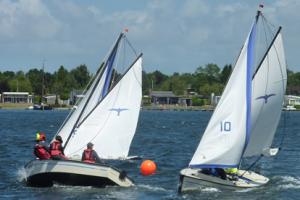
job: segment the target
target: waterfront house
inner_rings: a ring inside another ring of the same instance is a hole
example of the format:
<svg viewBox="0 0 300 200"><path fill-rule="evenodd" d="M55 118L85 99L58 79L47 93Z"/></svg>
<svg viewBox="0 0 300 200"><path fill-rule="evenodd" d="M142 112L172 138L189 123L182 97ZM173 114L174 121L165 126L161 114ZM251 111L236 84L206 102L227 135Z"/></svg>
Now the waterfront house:
<svg viewBox="0 0 300 200"><path fill-rule="evenodd" d="M151 91L149 97L150 95L151 103L154 105L174 105L191 106L192 104L192 99L188 97L178 96L177 96L171 91Z"/></svg>
<svg viewBox="0 0 300 200"><path fill-rule="evenodd" d="M3 92L0 99L2 103L32 103L33 101L33 95L31 95L27 92Z"/></svg>

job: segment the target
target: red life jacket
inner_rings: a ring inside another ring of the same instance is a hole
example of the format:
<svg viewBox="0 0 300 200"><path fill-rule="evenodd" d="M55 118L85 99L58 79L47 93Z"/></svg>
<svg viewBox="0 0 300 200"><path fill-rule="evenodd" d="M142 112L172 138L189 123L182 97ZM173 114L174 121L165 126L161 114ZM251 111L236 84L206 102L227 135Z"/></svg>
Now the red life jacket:
<svg viewBox="0 0 300 200"><path fill-rule="evenodd" d="M57 140L53 141L50 145L50 152L51 156L53 156L62 155L61 148L61 143L58 141Z"/></svg>
<svg viewBox="0 0 300 200"><path fill-rule="evenodd" d="M35 147L35 151L36 155L39 159L44 160L50 159L51 156L50 155L46 149L41 145L40 144L36 144Z"/></svg>
<svg viewBox="0 0 300 200"><path fill-rule="evenodd" d="M87 149L85 150L84 151L84 155L83 162L91 163L95 163L96 161L92 156L92 149Z"/></svg>

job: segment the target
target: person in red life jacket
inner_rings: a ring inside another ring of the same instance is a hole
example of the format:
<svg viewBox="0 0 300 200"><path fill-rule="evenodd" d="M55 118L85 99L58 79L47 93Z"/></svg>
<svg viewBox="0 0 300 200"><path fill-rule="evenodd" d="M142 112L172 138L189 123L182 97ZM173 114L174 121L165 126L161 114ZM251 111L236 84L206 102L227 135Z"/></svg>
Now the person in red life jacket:
<svg viewBox="0 0 300 200"><path fill-rule="evenodd" d="M95 150L93 150L93 143L89 142L87 145L87 150L86 148L82 154L82 159L80 159L84 162L91 163L103 163L103 162L100 158Z"/></svg>
<svg viewBox="0 0 300 200"><path fill-rule="evenodd" d="M36 157L41 160L46 160L51 158L49 150L48 145L46 142L46 138L45 133L37 133L36 142L37 142L34 147L34 152L33 152Z"/></svg>
<svg viewBox="0 0 300 200"><path fill-rule="evenodd" d="M65 160L69 159L64 155L64 148L62 146L63 141L61 137L62 136L57 135L55 138L55 139L50 145L50 150L51 158L54 160Z"/></svg>

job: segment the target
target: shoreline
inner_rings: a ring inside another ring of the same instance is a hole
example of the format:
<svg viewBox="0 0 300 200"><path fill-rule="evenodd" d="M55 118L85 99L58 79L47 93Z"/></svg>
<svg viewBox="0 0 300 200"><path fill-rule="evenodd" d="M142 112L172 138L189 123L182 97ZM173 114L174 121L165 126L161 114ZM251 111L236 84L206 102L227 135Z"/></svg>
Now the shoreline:
<svg viewBox="0 0 300 200"><path fill-rule="evenodd" d="M200 106L188 106L170 105L143 105L145 106L141 106L141 110L150 111L210 111L208 112L214 111L214 107L210 105ZM7 110L32 110L34 109L29 109L30 106L33 106L33 104L23 103L0 103L0 109ZM70 106L68 107L53 107L53 110L69 110L73 108ZM293 110L289 110L285 108L282 108L282 111L300 111L300 109Z"/></svg>

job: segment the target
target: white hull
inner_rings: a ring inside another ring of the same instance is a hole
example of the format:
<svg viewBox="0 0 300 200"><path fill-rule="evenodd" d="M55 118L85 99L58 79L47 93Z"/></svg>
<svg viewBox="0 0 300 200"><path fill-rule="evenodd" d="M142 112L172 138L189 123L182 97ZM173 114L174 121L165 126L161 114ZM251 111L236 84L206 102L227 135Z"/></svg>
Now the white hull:
<svg viewBox="0 0 300 200"><path fill-rule="evenodd" d="M93 164L67 160L34 160L25 165L26 175L26 183L31 186L44 187L51 186L56 183L67 185L76 185L89 186L104 187L110 185L115 185L125 187L129 187L134 185L133 181L127 177L125 172L119 171L119 170L108 165L98 164Z"/></svg>
<svg viewBox="0 0 300 200"><path fill-rule="evenodd" d="M238 175L238 179L236 180L229 180L231 179L224 180L216 176L203 174L200 169L196 169L186 168L180 171L180 181L178 190L179 192L183 192L191 190L198 190L205 187L215 187L225 189L237 189L252 188L261 186L266 184L269 180L268 178L251 171L244 172L246 171L242 170L239 170Z"/></svg>

